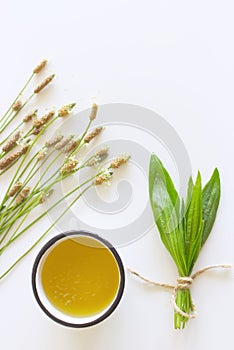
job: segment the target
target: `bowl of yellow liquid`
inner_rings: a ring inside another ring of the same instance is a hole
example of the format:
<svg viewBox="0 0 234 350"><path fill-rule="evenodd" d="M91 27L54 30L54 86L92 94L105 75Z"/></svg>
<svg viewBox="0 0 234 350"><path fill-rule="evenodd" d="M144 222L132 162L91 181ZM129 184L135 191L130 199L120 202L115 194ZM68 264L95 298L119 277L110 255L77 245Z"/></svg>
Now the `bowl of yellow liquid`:
<svg viewBox="0 0 234 350"><path fill-rule="evenodd" d="M53 320L65 326L80 328L91 326L97 324L105 319L115 310L121 299L124 291L125 279L124 268L120 257L116 250L109 242L95 234L84 231L70 231L57 235L45 244L37 256L33 266L32 277L32 285L34 294L37 301L42 310Z"/></svg>

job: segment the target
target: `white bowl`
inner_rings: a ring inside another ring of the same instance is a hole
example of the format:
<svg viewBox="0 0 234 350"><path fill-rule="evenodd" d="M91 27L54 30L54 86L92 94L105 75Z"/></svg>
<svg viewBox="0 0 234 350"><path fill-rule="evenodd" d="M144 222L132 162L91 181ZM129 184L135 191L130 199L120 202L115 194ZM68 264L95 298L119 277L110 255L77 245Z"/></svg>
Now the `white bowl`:
<svg viewBox="0 0 234 350"><path fill-rule="evenodd" d="M102 321L112 314L122 298L125 284L125 276L123 264L121 259L115 248L109 242L95 234L85 231L67 231L56 236L46 243L40 251L37 256L34 263L32 273L32 286L35 297L40 307L51 319L60 324L66 326L76 328L82 328L92 326ZM118 289L114 299L104 310L94 315L86 317L76 317L65 314L54 307L48 299L43 289L41 279L41 273L44 262L49 253L53 250L55 246L63 240L70 239L74 237L78 237L80 236L89 237L97 241L102 244L104 248L108 248L115 259L119 269L120 280Z"/></svg>

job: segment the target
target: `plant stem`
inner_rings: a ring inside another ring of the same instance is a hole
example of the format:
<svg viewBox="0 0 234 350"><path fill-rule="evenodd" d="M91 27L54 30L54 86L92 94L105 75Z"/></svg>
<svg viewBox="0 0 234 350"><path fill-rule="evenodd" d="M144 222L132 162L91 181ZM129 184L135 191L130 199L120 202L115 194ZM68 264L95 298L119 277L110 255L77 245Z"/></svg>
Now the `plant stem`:
<svg viewBox="0 0 234 350"><path fill-rule="evenodd" d="M27 104L34 96L35 95L34 93L30 95L18 111L15 112L11 118L12 113L10 113L1 127L0 131L0 135L7 127L15 118L19 113Z"/></svg>
<svg viewBox="0 0 234 350"><path fill-rule="evenodd" d="M13 234L14 238L12 239L10 239L11 243L17 238L20 236L34 224L43 217L50 211L56 207L58 205L66 198L73 194L74 193L82 187L91 181L97 176L101 175L103 172L104 171L100 171L99 173L85 181L81 184L79 185L71 191L61 198L49 208L48 207L47 211L42 214L38 217L29 225L25 228L24 228L16 237L14 232ZM26 211L23 211L20 216L16 216L18 217L13 221L15 222L18 218L26 213L28 208L26 206ZM48 191L50 187L54 186L52 185L54 184L49 184L46 190ZM0 253L3 251L5 246L4 246L0 249ZM12 222L8 224L11 226L12 224ZM57 179L57 183L59 180L61 179ZM32 209L33 208L30 208L30 212Z"/></svg>
<svg viewBox="0 0 234 350"><path fill-rule="evenodd" d="M189 314L194 311L193 305L192 303L191 294L190 290L186 289L188 290L178 290L176 298L176 303L179 308L184 312L188 314ZM174 314L174 325L175 329L184 329L185 326L189 319L183 316L176 312Z"/></svg>
<svg viewBox="0 0 234 350"><path fill-rule="evenodd" d="M39 180L31 191L30 195L27 198L27 202L23 202L19 205L15 205L11 207L9 206L14 203L15 197L13 197L11 201L1 214L1 220L2 224L0 230L0 234L9 226L10 226L21 216L26 212L24 210L22 213L22 209L24 209L26 203L28 203L31 205L30 199L34 197L37 193L44 192L45 192L52 188L55 184L73 174L75 173L73 172L69 173L65 175L59 175L53 182L48 185L49 181L57 174L59 170L58 170L38 188L37 189L38 185L43 177L44 177L48 170L56 160L62 153L61 151L58 156L51 162L43 173ZM26 185L36 173L38 168L31 174L33 170L33 169L37 163L36 163L31 170L28 175L26 179L22 185L22 188L26 186ZM75 172L79 171L81 169L86 165L84 164L83 164L75 170ZM8 218L10 213L12 213L10 222L9 220L8 222ZM48 156L47 160L54 152L53 150L52 153ZM21 214L22 215L17 214L21 209ZM6 219L7 220L3 221L5 215L6 215ZM26 206L27 212L28 210L28 206ZM13 213L12 212L13 210L17 210ZM47 187L43 186L47 185Z"/></svg>
<svg viewBox="0 0 234 350"><path fill-rule="evenodd" d="M32 73L21 90L18 94L14 100L11 104L10 106L2 117L1 120L1 122L5 122L4 121L8 115L8 114L11 110L11 109L14 104L19 98L23 93L24 91L27 87L31 81L35 74L36 73Z"/></svg>
<svg viewBox="0 0 234 350"><path fill-rule="evenodd" d="M56 224L67 212L78 199L93 185L89 185L77 196L63 213L56 219L54 223L50 225L50 226L38 239L31 247L14 262L0 277L0 280L4 278L18 263L34 249L41 241L47 234Z"/></svg>
<svg viewBox="0 0 234 350"><path fill-rule="evenodd" d="M76 148L74 149L70 155L71 157L75 155L85 143L82 143L82 142L88 131L92 123L92 120L89 120L89 122L87 126L80 139L79 138L79 142Z"/></svg>
<svg viewBox="0 0 234 350"><path fill-rule="evenodd" d="M59 118L59 116L56 116L49 122L45 126L39 133L35 138L32 143L23 157L20 164L15 173L10 183L3 199L1 207L2 206L3 206L8 198L8 195L7 195L10 189L15 181L17 177L17 175L19 179L28 167L29 165L28 163L26 166L20 174L19 173L24 163L24 162L28 155L31 150L39 138L43 133L53 122ZM39 152L35 153L38 154L38 153ZM0 176L2 174L1 172ZM35 156L34 154L34 156L33 159Z"/></svg>

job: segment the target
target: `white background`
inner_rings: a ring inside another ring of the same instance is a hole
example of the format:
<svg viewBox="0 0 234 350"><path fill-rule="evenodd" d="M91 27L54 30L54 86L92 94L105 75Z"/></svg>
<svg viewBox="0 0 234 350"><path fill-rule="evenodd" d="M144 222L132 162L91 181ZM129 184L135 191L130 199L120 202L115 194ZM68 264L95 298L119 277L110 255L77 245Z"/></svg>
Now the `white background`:
<svg viewBox="0 0 234 350"><path fill-rule="evenodd" d="M153 109L168 120L175 128L184 142L189 153L194 173L200 168L206 180L214 167L219 166L222 179L222 199L215 227L209 241L201 255L196 267L198 269L210 264L233 262L234 240L233 223L233 114L234 58L233 37L234 29L233 14L234 8L233 1L199 0L109 1L105 0L93 1L22 1L2 2L0 14L1 59L0 64L1 90L0 105L2 112L23 83L31 67L43 57L48 57L50 61L49 70L57 72L57 79L45 102L57 106L80 98L80 108L90 106L92 96L96 96L99 103L122 102L137 104ZM33 298L30 281L32 263L38 248L24 260L9 277L0 283L0 309L1 347L10 350L20 349L29 350L70 349L94 350L186 349L196 350L225 348L233 350L234 272L211 272L200 277L191 289L199 311L199 316L189 324L184 331L173 331L173 312L169 293L143 284L129 275L124 298L113 316L104 323L90 329L80 330L66 329L54 323L42 313ZM158 237L158 232L154 229L149 234L135 243L119 250L125 264L156 280L174 283L176 276L176 270ZM0 261L4 263L4 255Z"/></svg>

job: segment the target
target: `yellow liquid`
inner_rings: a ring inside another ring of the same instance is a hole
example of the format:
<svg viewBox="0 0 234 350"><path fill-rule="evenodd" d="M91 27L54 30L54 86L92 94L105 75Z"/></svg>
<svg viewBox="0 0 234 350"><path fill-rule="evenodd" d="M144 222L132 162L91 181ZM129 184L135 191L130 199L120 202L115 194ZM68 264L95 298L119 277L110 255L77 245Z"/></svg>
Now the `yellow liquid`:
<svg viewBox="0 0 234 350"><path fill-rule="evenodd" d="M120 280L120 275L117 263L111 251L98 241L88 237L81 236L69 238L62 241L56 245L46 258L41 270L42 285L46 296L53 306L65 314L72 316L79 317L91 316L105 309L114 299L118 291Z"/></svg>

